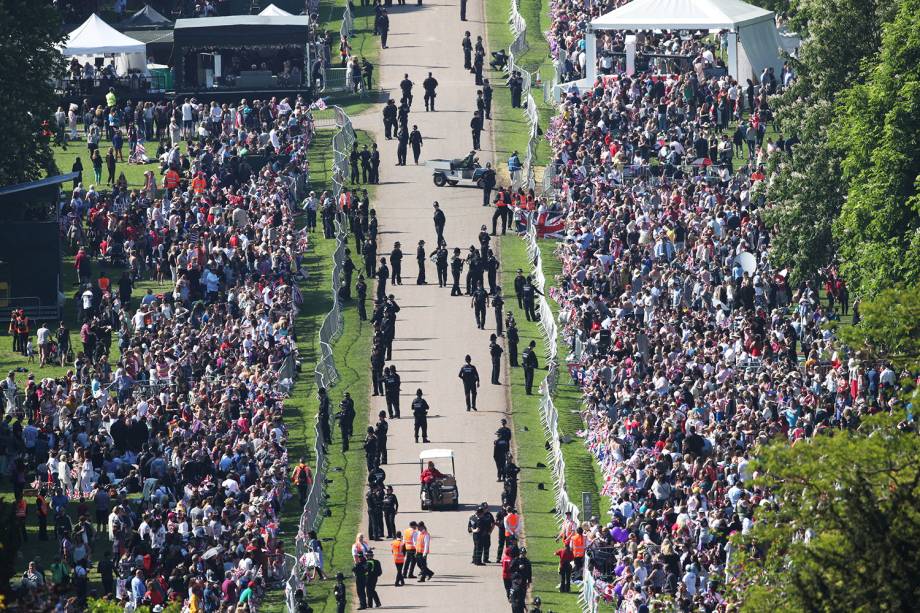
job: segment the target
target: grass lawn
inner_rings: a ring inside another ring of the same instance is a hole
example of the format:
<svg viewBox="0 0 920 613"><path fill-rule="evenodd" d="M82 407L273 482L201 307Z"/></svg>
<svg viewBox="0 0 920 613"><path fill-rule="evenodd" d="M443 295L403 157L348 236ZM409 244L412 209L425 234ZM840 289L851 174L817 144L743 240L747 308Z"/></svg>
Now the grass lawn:
<svg viewBox="0 0 920 613"><path fill-rule="evenodd" d="M497 158L500 174L507 179L507 159L515 149L523 157L526 151L529 138L529 128L524 109L511 108L510 90L505 86L505 74L490 70L488 75L494 91L492 116ZM519 9L528 26L526 37L529 47L528 51L516 60L519 65L531 72L539 71L542 81L552 81L553 70L548 43L542 33L550 28L548 0L531 0L519 4ZM491 58L489 52L503 49L507 52L513 38L509 22L510 1L506 0L494 0L486 3L487 48L486 69ZM542 93L534 83L533 95L540 114L540 126L544 130L553 114L553 108L543 102ZM551 155L548 141L541 137L536 153L535 165L544 165Z"/></svg>
<svg viewBox="0 0 920 613"><path fill-rule="evenodd" d="M546 439L539 411L539 394L528 396L524 393L523 368L512 369L511 399L517 461L522 470L520 477L520 494L528 554L533 563L534 579L532 596L542 597L543 609L564 613L581 611L576 587L570 594L558 593L558 558L553 554L561 545L554 540L560 528L554 509L553 475L547 464ZM568 494L576 504L581 505L582 492L591 492L593 509L598 509L596 469L582 441L574 435L582 426L578 410L581 404L581 392L562 374L554 399L559 415L560 434L573 436L573 441L563 446L567 469ZM524 241L514 236L505 236L501 240L502 286L511 290L517 268L529 271L531 266ZM541 330L535 322L528 322L513 296L506 303L514 313L520 336L519 352L532 340L536 340L541 369L535 379L535 390L546 374ZM544 256L544 272L549 280L559 271L557 261L552 255L553 241L546 241L540 246Z"/></svg>

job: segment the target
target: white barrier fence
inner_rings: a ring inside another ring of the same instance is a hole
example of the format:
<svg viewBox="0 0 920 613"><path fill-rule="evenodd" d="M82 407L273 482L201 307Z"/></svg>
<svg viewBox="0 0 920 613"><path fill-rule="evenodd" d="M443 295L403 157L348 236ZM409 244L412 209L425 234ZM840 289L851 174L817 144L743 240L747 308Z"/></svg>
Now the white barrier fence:
<svg viewBox="0 0 920 613"><path fill-rule="evenodd" d="M532 93L532 84L533 78L530 72L519 64L517 59L525 54L529 48L527 41L527 22L519 12L518 0L511 0L509 21L511 25L511 30L515 37L509 47L507 71L510 76L516 71L520 73L523 82L521 95L523 102L523 110L528 122L529 136L528 144L522 160L523 171L512 173L512 188L516 190L522 186L526 189L535 189L535 176L533 165L539 140L539 115Z"/></svg>
<svg viewBox="0 0 920 613"><path fill-rule="evenodd" d="M524 238L532 266L531 274L534 284L541 293L537 296L540 316L539 325L542 332L548 369L548 373L540 387L540 415L550 447L547 453L548 464L552 468L556 515L560 524L566 512L571 512L573 520L579 524L581 520L579 507L571 501L567 490L565 461L560 442L559 416L552 397L558 382L559 372L557 343L558 329L554 315L545 296L546 288L546 280L542 264L542 257L537 238L534 220L532 218L528 224L528 230ZM586 558L584 568L579 599L585 612L594 613L597 609L597 599L594 588L594 583L590 568L590 560Z"/></svg>
<svg viewBox="0 0 920 613"><path fill-rule="evenodd" d="M288 613L297 613L297 604L294 597L297 589L304 589L303 576L306 569L302 562L304 556L307 552L307 533L312 530L317 530L325 513L327 459L318 418L314 426L314 446L316 453L313 483L311 487L298 524L298 532L295 543L296 560L292 565L288 578L285 583L285 598ZM336 237L336 248L334 252L331 289L333 301L333 306L324 318L319 334L321 356L315 368L314 374L316 388L330 388L338 382L339 374L334 363L332 343L343 331L342 305L338 293L343 273L348 235L344 217L341 211L335 221ZM343 186L348 181L350 169L347 156L356 138L349 116L338 106L332 108L338 132L333 136L333 194L337 202Z"/></svg>

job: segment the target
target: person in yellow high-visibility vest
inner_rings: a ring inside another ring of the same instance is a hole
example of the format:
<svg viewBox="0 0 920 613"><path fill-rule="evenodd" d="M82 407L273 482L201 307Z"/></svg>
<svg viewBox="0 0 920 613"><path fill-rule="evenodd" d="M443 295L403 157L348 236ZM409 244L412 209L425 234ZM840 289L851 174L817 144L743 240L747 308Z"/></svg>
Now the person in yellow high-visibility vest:
<svg viewBox="0 0 920 613"><path fill-rule="evenodd" d="M414 572L416 565L416 559L415 542L418 531L417 529L418 525L414 520L409 525L403 532L403 540L406 552L405 571L404 578L416 578Z"/></svg>
<svg viewBox="0 0 920 613"><path fill-rule="evenodd" d="M422 582L433 577L435 573L428 568L427 560L427 556L430 552L430 536L424 522L418 522L418 530L415 542L415 558L420 571L418 582Z"/></svg>
<svg viewBox="0 0 920 613"><path fill-rule="evenodd" d="M395 539L391 543L391 548L394 564L396 568L396 578L394 584L397 587L405 585L403 573L404 564L406 560L407 549L404 545L402 534L397 532Z"/></svg>

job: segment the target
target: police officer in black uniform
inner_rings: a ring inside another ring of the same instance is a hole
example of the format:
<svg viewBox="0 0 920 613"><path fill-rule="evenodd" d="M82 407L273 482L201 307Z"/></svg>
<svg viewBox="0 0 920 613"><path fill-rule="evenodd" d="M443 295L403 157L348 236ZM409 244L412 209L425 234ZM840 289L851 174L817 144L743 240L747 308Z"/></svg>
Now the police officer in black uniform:
<svg viewBox="0 0 920 613"><path fill-rule="evenodd" d="M355 285L355 291L358 296L358 318L362 321L367 321L367 282L364 281L364 275L358 275L358 281Z"/></svg>
<svg viewBox="0 0 920 613"><path fill-rule="evenodd" d="M427 78L423 82L425 108L426 111L435 111L435 107L436 89L438 85L438 81L434 78L432 73L430 71Z"/></svg>
<svg viewBox="0 0 920 613"><path fill-rule="evenodd" d="M375 469L378 465L379 454L375 429L373 426L367 426L366 435L363 444L363 448L366 458L367 469L369 473Z"/></svg>
<svg viewBox="0 0 920 613"><path fill-rule="evenodd" d="M395 518L398 511L399 503L392 486L386 486L386 493L383 498L383 511L387 537L389 539L395 539L398 532L396 527Z"/></svg>
<svg viewBox="0 0 920 613"><path fill-rule="evenodd" d="M384 347L378 344L373 348L370 360L371 362L372 374L373 396L378 396L384 394L384 387L382 383L383 377L383 372L385 361Z"/></svg>
<svg viewBox="0 0 920 613"><path fill-rule="evenodd" d="M417 285L423 285L427 284L426 278L425 263L426 259L425 242L424 240L419 240L417 248L416 257L418 268Z"/></svg>
<svg viewBox="0 0 920 613"><path fill-rule="evenodd" d="M523 296L524 286L526 282L526 279L523 274L523 270L519 268L516 276L514 280L514 288L519 308L523 310L524 309Z"/></svg>
<svg viewBox="0 0 920 613"><path fill-rule="evenodd" d="M510 316L508 320L507 337L507 344L510 364L513 368L518 366L518 353L519 333L513 316ZM510 310L507 314L511 315Z"/></svg>
<svg viewBox="0 0 920 613"><path fill-rule="evenodd" d="M536 342L532 340L522 354L522 364L524 369L525 383L525 391L527 395L532 395L532 391L534 376L534 372L539 366L535 350Z"/></svg>
<svg viewBox="0 0 920 613"><path fill-rule="evenodd" d="M481 265L479 255L479 253L473 245L471 245L466 260L467 271L466 278L466 295L472 295L473 291L477 286L476 279L481 277Z"/></svg>
<svg viewBox="0 0 920 613"><path fill-rule="evenodd" d="M389 424L386 419L387 415L387 411L380 411L378 415L378 421L373 429L376 437L377 453L376 465L387 464L387 440Z"/></svg>
<svg viewBox="0 0 920 613"><path fill-rule="evenodd" d="M433 258L435 262L439 288L445 288L447 285L448 263L448 257L449 255L445 245L440 244L433 255Z"/></svg>
<svg viewBox="0 0 920 613"><path fill-rule="evenodd" d="M379 266L376 273L377 281L376 289L377 301L383 301L386 295L386 284L390 275L390 271L386 263L386 258L380 258Z"/></svg>
<svg viewBox="0 0 920 613"><path fill-rule="evenodd" d="M491 109L493 94L493 88L491 87L489 79L484 79L482 90L483 94L484 110L486 119L491 119Z"/></svg>
<svg viewBox="0 0 920 613"><path fill-rule="evenodd" d="M397 373L395 365L391 365L385 369L383 381L387 406L387 410L390 418L400 418L399 395L401 384L401 376Z"/></svg>
<svg viewBox="0 0 920 613"><path fill-rule="evenodd" d="M360 154L362 177L362 182L366 184L370 182L372 177L371 172L371 154L368 149L367 145L363 145Z"/></svg>
<svg viewBox="0 0 920 613"><path fill-rule="evenodd" d="M395 285L402 285L401 272L401 265L403 257L403 253L401 249L401 243L396 241L389 257L391 269L391 282Z"/></svg>
<svg viewBox="0 0 920 613"><path fill-rule="evenodd" d="M409 133L405 126L400 126L397 136L398 141L397 152L397 166L406 166L407 160L409 138Z"/></svg>
<svg viewBox="0 0 920 613"><path fill-rule="evenodd" d="M349 448L349 444L353 429L353 423L356 413L355 414L354 402L349 392L345 392L344 396L340 403L339 411L335 416L338 422L340 431L342 438L342 451L347 452Z"/></svg>
<svg viewBox="0 0 920 613"><path fill-rule="evenodd" d="M436 244L446 244L443 234L444 234L444 228L446 224L446 217L444 213L440 208L439 204L436 200L433 204L434 211L433 216L433 220L436 233Z"/></svg>
<svg viewBox="0 0 920 613"><path fill-rule="evenodd" d="M459 296L463 295L460 285L460 280L464 264L464 260L461 256L461 252L460 248L455 248L450 264L453 281L453 285L451 291L451 296Z"/></svg>
<svg viewBox="0 0 920 613"><path fill-rule="evenodd" d="M366 584L367 570L366 561L363 554L359 554L358 559L352 569L355 579L355 586L359 601L359 609L367 609L366 590Z"/></svg>
<svg viewBox="0 0 920 613"><path fill-rule="evenodd" d="M472 148L477 151L481 149L480 143L481 133L483 130L483 121L481 115L477 112L475 112L470 122L470 126L472 138Z"/></svg>
<svg viewBox="0 0 920 613"><path fill-rule="evenodd" d="M473 47L471 39L471 35L469 31L466 31L462 40L461 45L464 57L464 69L468 70L472 70L472 51Z"/></svg>
<svg viewBox="0 0 920 613"><path fill-rule="evenodd" d="M539 321L535 309L535 295L543 295L541 291L537 289L534 284L531 276L527 276L523 288L523 306L527 321Z"/></svg>
<svg viewBox="0 0 920 613"><path fill-rule="evenodd" d="M505 470L508 452L510 448L511 432L507 425L506 419L501 419L501 426L496 432L496 437L493 446L493 459L496 465L497 477L498 482L504 481L505 475Z"/></svg>
<svg viewBox="0 0 920 613"><path fill-rule="evenodd" d="M351 285L353 274L356 268L352 259L350 249L346 248L345 251L345 260L343 264L344 277L343 286L343 297L346 301L351 299Z"/></svg>
<svg viewBox="0 0 920 613"><path fill-rule="evenodd" d="M490 510L487 502L482 502L479 507L482 513L479 518L479 548L481 556L480 561L483 565L490 563L491 534L496 525L495 519ZM496 556L500 560L501 555Z"/></svg>
<svg viewBox="0 0 920 613"><path fill-rule="evenodd" d="M486 168L482 175L482 186L483 191L482 206L489 206L491 203L491 193L496 184L496 174L491 165L491 161L486 163Z"/></svg>
<svg viewBox="0 0 920 613"><path fill-rule="evenodd" d="M485 326L486 308L488 304L488 295L480 282L480 284L472 291L471 305L474 309L474 313L477 327L483 330Z"/></svg>
<svg viewBox="0 0 920 613"><path fill-rule="evenodd" d="M367 552L367 558L365 562L366 568L366 599L369 607L382 607L378 594L376 590L376 586L379 578L382 574L382 568L380 562L374 558L374 554L372 550Z"/></svg>
<svg viewBox="0 0 920 613"><path fill-rule="evenodd" d="M480 526L480 517L482 516L483 510L481 507L477 507L473 514L472 513L468 520L468 532L471 536L473 544L472 561L471 563L475 565L482 565L481 559L480 540L479 536Z"/></svg>
<svg viewBox="0 0 920 613"><path fill-rule="evenodd" d="M421 149L423 144L423 138L419 130L417 125L413 125L413 129L409 135L409 143L411 147L415 164L418 165L420 156Z"/></svg>
<svg viewBox="0 0 920 613"><path fill-rule="evenodd" d="M471 410L476 411L476 405L477 389L480 383L478 372L475 366L471 364L471 355L465 355L465 363L460 370L458 376L463 382L466 406L467 411Z"/></svg>
<svg viewBox="0 0 920 613"><path fill-rule="evenodd" d="M322 387L318 389L318 398L319 402L318 413L318 419L323 445L326 446L331 442L330 419L331 403L325 388Z"/></svg>
<svg viewBox="0 0 920 613"><path fill-rule="evenodd" d="M357 143L355 143L349 156L350 166L351 182L354 184L360 183L359 166L360 156Z"/></svg>
<svg viewBox="0 0 920 613"><path fill-rule="evenodd" d="M383 111L383 118L385 133L385 137L388 141L391 139L397 125L397 119L398 109L394 100L389 99Z"/></svg>
<svg viewBox="0 0 920 613"><path fill-rule="evenodd" d="M491 238L488 232L486 225L482 225L481 230L478 236L478 239L480 243L480 256L483 261L487 260L489 252L490 252L489 245Z"/></svg>
<svg viewBox="0 0 920 613"><path fill-rule="evenodd" d="M401 102L409 107L410 107L413 99L412 93L413 83L409 78L408 73L404 74L404 79L400 83L400 88L402 93L402 97Z"/></svg>
<svg viewBox="0 0 920 613"><path fill-rule="evenodd" d="M362 247L362 255L364 260L366 276L371 277L375 276L376 272L376 244L372 239L368 238L364 243Z"/></svg>
<svg viewBox="0 0 920 613"><path fill-rule="evenodd" d="M494 296L498 290L497 279L498 271L500 264L493 251L489 248L485 263L485 269L489 287L489 293Z"/></svg>
<svg viewBox="0 0 920 613"><path fill-rule="evenodd" d="M421 430L423 442L426 443L430 442L427 436L427 415L430 408L428 404L424 399L422 390L419 388L416 393L416 397L412 403L412 408L414 420L414 431L415 443L419 442L419 432Z"/></svg>
<svg viewBox="0 0 920 613"><path fill-rule="evenodd" d="M490 337L490 343L489 350L492 364L491 379L491 383L494 385L499 385L499 374L501 367L501 357L503 353L503 349L497 342L497 336L493 333Z"/></svg>
<svg viewBox="0 0 920 613"><path fill-rule="evenodd" d="M503 335L503 310L504 300L502 296L502 289L500 286L496 286L491 301L496 322L496 332L497 336L502 337Z"/></svg>

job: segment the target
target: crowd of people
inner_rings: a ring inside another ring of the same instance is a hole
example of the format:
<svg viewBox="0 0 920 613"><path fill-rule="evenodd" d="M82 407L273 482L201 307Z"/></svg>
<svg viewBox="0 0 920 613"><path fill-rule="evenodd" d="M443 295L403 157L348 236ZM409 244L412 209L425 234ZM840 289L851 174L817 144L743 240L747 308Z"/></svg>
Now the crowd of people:
<svg viewBox="0 0 920 613"><path fill-rule="evenodd" d="M21 580L18 595L23 606L82 611L89 596L107 597L125 605L160 607L171 601L185 602L193 611L253 610L265 587L283 580L285 550L278 534L281 506L289 496L287 430L282 418L286 394L297 358L293 320L301 300L296 283L307 274L302 259L313 227L300 228L296 185L308 174L307 148L314 132L309 103L300 100L242 103L235 109L250 109L257 122L222 122L216 113L182 120L188 148L164 159L161 186L99 192L76 179L71 197L61 208L62 230L72 237L77 251L77 323L81 343L65 376L20 380L13 371L3 383L6 404L0 427L0 458L13 485L18 538L33 538L25 526L37 523L37 539L55 541L56 559L34 559ZM129 129L156 130L123 105L117 108ZM91 568L100 573L101 589L88 583ZM133 288L142 281L150 287L138 301ZM87 106L90 132L100 114ZM114 283L105 272L114 268L124 272ZM335 206L329 194L323 194L321 207ZM184 104L172 107L182 117Z"/></svg>
<svg viewBox="0 0 920 613"><path fill-rule="evenodd" d="M556 174L557 202L565 216L565 238L556 251L564 266L552 296L560 305L564 336L572 345L568 368L586 396L584 441L602 469L610 518L563 525L562 540L589 556L591 579L600 596L621 611L645 611L660 598L669 598L681 610L724 611L730 598L731 535L750 531L760 506L771 504L771 493L753 485L752 451L769 441L783 438L792 444L832 429L855 429L866 414L896 409L898 373L889 365L866 360L838 343L826 325L850 308L845 283L830 269L823 290L818 280L790 285L786 271L770 266L770 239L783 228L768 227L760 216L765 203L758 184L766 178L763 165L774 152L795 146L795 141L768 137L769 94L792 78L791 73L743 87L728 76L715 76L695 64L679 74L629 76L611 69L588 91L568 90L548 132ZM623 2L599 6L559 1L552 7L554 52L578 63L586 20ZM561 562L562 590L572 568ZM612 39L602 38L600 45L616 45Z"/></svg>

